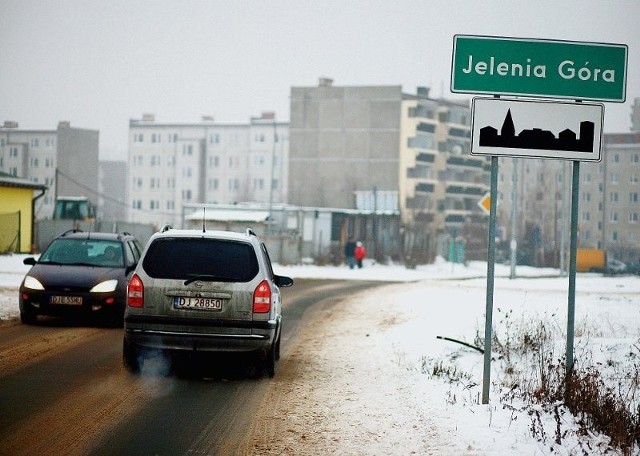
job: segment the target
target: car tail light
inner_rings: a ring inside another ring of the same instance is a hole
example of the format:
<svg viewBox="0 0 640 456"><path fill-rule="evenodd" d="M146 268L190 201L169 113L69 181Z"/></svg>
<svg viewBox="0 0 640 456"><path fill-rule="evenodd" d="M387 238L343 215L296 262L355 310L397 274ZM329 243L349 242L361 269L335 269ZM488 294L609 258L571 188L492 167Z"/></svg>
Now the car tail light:
<svg viewBox="0 0 640 456"><path fill-rule="evenodd" d="M137 275L133 275L128 284L127 291L127 305L130 307L143 307L144 303L144 286L142 281Z"/></svg>
<svg viewBox="0 0 640 456"><path fill-rule="evenodd" d="M256 288L254 292L253 305L253 313L268 313L271 308L271 289L269 283L264 279Z"/></svg>

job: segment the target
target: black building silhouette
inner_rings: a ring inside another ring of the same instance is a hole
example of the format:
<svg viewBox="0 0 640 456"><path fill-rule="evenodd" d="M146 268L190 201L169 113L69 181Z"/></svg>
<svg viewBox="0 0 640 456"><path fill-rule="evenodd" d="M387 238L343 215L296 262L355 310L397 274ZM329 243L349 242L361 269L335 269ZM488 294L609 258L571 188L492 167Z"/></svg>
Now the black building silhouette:
<svg viewBox="0 0 640 456"><path fill-rule="evenodd" d="M564 129L556 138L551 131L535 128L522 130L519 135L515 135L515 125L509 108L506 115L499 136L497 129L491 126L486 126L480 129L479 146L493 147L529 149L557 150L593 153L593 146L595 130L594 122L584 121L580 123L579 139L571 129Z"/></svg>

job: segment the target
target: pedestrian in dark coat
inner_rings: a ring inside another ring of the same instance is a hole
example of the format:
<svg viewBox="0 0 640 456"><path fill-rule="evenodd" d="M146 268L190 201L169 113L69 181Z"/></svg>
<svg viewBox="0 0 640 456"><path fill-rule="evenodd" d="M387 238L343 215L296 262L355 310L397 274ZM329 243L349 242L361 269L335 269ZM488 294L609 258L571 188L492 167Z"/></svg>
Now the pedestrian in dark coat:
<svg viewBox="0 0 640 456"><path fill-rule="evenodd" d="M355 255L356 243L352 237L350 237L345 245L344 249L344 253L347 261L347 263L350 269L354 269L355 265Z"/></svg>

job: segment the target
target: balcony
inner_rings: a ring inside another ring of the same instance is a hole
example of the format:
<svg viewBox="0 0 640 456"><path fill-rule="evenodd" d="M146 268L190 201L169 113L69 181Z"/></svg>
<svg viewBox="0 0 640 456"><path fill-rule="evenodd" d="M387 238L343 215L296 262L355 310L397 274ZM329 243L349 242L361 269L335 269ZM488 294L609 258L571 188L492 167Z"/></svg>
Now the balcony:
<svg viewBox="0 0 640 456"><path fill-rule="evenodd" d="M481 169L484 165L484 160L478 159L467 158L456 156L452 156L447 158L447 165L468 167Z"/></svg>
<svg viewBox="0 0 640 456"><path fill-rule="evenodd" d="M445 223L449 224L458 223L464 223L466 218L466 216L465 215L457 214L449 214L445 216Z"/></svg>
<svg viewBox="0 0 640 456"><path fill-rule="evenodd" d="M429 153L421 152L416 155L416 161L421 162L433 163L435 160L436 152L434 151L433 153Z"/></svg>
<svg viewBox="0 0 640 456"><path fill-rule="evenodd" d="M433 193L435 190L435 184L431 183L419 183L415 185L415 190L416 192L429 193Z"/></svg>
<svg viewBox="0 0 640 456"><path fill-rule="evenodd" d="M447 186L445 192L448 194L465 195L478 196L483 195L487 190L479 186L470 186L452 185Z"/></svg>

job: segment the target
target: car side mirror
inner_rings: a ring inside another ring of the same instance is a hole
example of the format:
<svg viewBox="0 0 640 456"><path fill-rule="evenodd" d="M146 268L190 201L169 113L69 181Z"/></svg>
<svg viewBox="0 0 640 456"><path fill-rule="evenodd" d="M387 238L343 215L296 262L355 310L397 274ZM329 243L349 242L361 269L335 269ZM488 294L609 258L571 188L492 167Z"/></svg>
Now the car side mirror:
<svg viewBox="0 0 640 456"><path fill-rule="evenodd" d="M279 287L289 287L293 285L294 283L293 279L289 277L285 276L281 276L275 275L274 278L275 284Z"/></svg>
<svg viewBox="0 0 640 456"><path fill-rule="evenodd" d="M23 264L32 266L36 264L36 262L35 258L31 257L28 257L23 259Z"/></svg>

